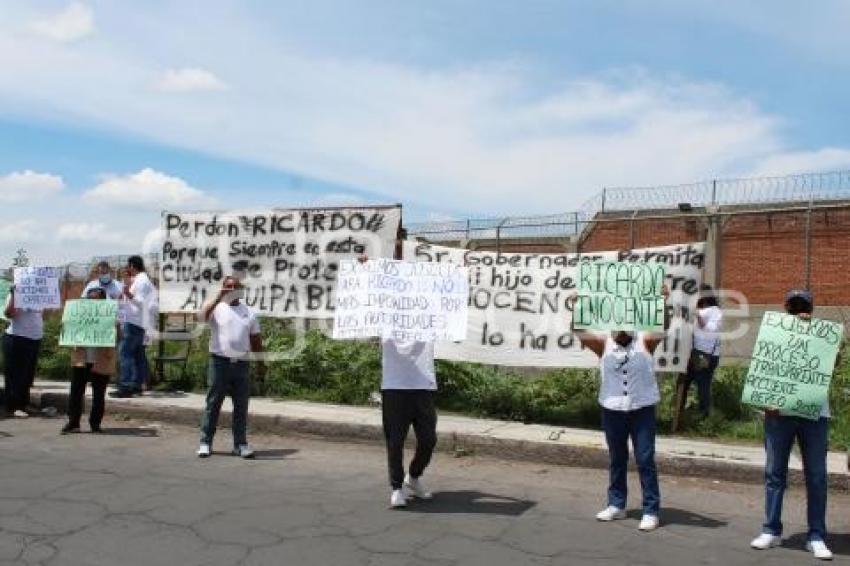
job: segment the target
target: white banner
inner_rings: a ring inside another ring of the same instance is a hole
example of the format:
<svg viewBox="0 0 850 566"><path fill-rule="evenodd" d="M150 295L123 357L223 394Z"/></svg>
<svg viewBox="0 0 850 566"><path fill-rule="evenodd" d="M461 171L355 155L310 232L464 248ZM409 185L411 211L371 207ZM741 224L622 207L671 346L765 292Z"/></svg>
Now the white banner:
<svg viewBox="0 0 850 566"><path fill-rule="evenodd" d="M362 263L351 260L340 262L337 286L337 299L333 331L333 337L337 339L375 337L390 338L403 341L464 340L466 336L469 292L467 269L453 264L413 262L378 259Z"/></svg>
<svg viewBox="0 0 850 566"><path fill-rule="evenodd" d="M691 346L691 322L701 284L704 261L704 243L692 243L653 248L580 254L535 254L482 252L408 241L404 245L404 258L411 261L455 263L468 266L470 287L468 333L467 340L461 343L442 342L437 344L436 356L442 359L521 367L595 367L599 362L590 351L583 351L570 330L572 312L567 306L567 298L576 291L577 267L582 261L639 261L664 264L666 272L665 281L671 292L667 307L672 316L670 328L656 354L657 369L665 371L685 371Z"/></svg>
<svg viewBox="0 0 850 566"><path fill-rule="evenodd" d="M160 312L189 312L199 310L209 294L217 292L224 276L239 274L246 288L245 303L263 316L313 318L331 318L333 314L338 264L341 259L354 258L363 254L376 258L393 256L401 215L400 206L315 209L278 209L253 213L163 213L163 244L160 255Z"/></svg>
<svg viewBox="0 0 850 566"><path fill-rule="evenodd" d="M37 310L61 308L61 297L59 287L59 280L61 276L60 269L51 267L26 267L14 269L14 308Z"/></svg>

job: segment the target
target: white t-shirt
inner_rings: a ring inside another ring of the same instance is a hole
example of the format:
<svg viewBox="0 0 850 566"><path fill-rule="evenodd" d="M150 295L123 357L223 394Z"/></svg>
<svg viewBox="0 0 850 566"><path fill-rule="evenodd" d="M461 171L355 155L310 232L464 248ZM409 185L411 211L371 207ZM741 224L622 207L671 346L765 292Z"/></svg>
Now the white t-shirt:
<svg viewBox="0 0 850 566"><path fill-rule="evenodd" d="M40 310L26 309L17 309L17 314L10 320L10 324L5 332L11 335L18 336L34 340L41 340L43 336L43 312ZM12 300L12 294L7 296L4 309L8 307Z"/></svg>
<svg viewBox="0 0 850 566"><path fill-rule="evenodd" d="M220 302L213 310L208 320L211 332L209 350L211 354L232 358L245 358L251 350L250 343L250 336L260 334L261 330L258 318L254 311L241 302L235 305Z"/></svg>
<svg viewBox="0 0 850 566"><path fill-rule="evenodd" d="M86 298L89 291L93 289L100 288L104 289L107 298L116 300L121 298L123 291L122 284L113 278L108 285L103 286L97 278L93 280L88 282L81 294L81 298Z"/></svg>
<svg viewBox="0 0 850 566"><path fill-rule="evenodd" d="M156 290L150 279L145 272L140 272L134 278L129 290L134 297L125 301L123 307L125 322L129 323L142 328L146 327L145 323L149 310L149 306Z"/></svg>
<svg viewBox="0 0 850 566"><path fill-rule="evenodd" d="M644 347L644 333L636 333L629 345L625 347L618 345L609 334L607 338L604 353L600 361L601 382L598 401L604 408L615 411L631 411L657 404L661 399L654 371L654 358Z"/></svg>
<svg viewBox="0 0 850 566"><path fill-rule="evenodd" d="M723 316L722 311L718 306L711 306L703 309L699 309L698 313L704 324L701 328L698 322L694 327L693 340L693 348L707 354L714 355L719 355L720 351L720 334Z"/></svg>
<svg viewBox="0 0 850 566"><path fill-rule="evenodd" d="M422 390L437 391L437 386L434 365L434 342L411 341L406 342L389 339L382 339L382 390Z"/></svg>

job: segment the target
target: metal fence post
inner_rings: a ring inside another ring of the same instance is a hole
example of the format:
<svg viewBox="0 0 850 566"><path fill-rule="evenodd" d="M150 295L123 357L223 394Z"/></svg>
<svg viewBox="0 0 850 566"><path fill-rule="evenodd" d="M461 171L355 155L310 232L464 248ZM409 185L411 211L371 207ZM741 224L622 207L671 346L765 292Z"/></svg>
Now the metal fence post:
<svg viewBox="0 0 850 566"><path fill-rule="evenodd" d="M601 206L600 210L601 212L605 212L606 197L606 193L607 189L603 187L601 195Z"/></svg>
<svg viewBox="0 0 850 566"><path fill-rule="evenodd" d="M811 273L812 261L811 254L812 248L811 223L812 215L813 197L811 194L806 212L805 231L805 288L811 290Z"/></svg>
<svg viewBox="0 0 850 566"><path fill-rule="evenodd" d="M712 189L711 204L717 204L717 181L716 179L712 181Z"/></svg>

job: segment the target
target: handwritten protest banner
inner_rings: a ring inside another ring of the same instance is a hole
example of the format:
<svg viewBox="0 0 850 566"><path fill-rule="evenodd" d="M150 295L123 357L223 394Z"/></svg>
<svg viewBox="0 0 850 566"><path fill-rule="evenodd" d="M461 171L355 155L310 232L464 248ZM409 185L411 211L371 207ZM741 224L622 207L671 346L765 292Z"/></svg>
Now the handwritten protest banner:
<svg viewBox="0 0 850 566"><path fill-rule="evenodd" d="M578 294L575 305L574 317L575 329L605 330L620 330L663 331L665 314L664 300L661 293L665 278L664 264L637 262L584 262L579 265L578 284Z"/></svg>
<svg viewBox="0 0 850 566"><path fill-rule="evenodd" d="M118 304L116 300L80 299L66 302L62 319L63 324L59 342L59 346L115 347L117 336L116 318L118 311Z"/></svg>
<svg viewBox="0 0 850 566"><path fill-rule="evenodd" d="M0 279L0 319L6 320L4 312L5 309L3 308L10 293L12 283L5 279Z"/></svg>
<svg viewBox="0 0 850 566"><path fill-rule="evenodd" d="M655 355L657 369L669 371L685 371L691 343L691 323L701 283L704 260L704 243L691 243L651 248L578 254L574 253L554 254L500 253L453 248L408 240L404 246L404 260L468 265L470 290L467 340L461 343L437 342L435 352L437 358L499 365L541 367L596 367L599 360L590 352L582 349L570 329L573 314L568 299L577 290L580 266L587 262L620 262L664 265L666 283L671 293L666 305L671 317L671 325Z"/></svg>
<svg viewBox="0 0 850 566"><path fill-rule="evenodd" d="M333 337L338 339L372 337L390 338L407 341L464 340L466 336L469 291L467 269L451 264L423 263L378 259L362 263L350 260L341 262L339 268L336 306L333 331Z"/></svg>
<svg viewBox="0 0 850 566"><path fill-rule="evenodd" d="M61 275L59 268L45 267L24 267L14 269L14 278L15 290L14 294L15 308L36 310L51 309L61 308L61 298L59 288L59 279Z"/></svg>
<svg viewBox="0 0 850 566"><path fill-rule="evenodd" d="M765 312L756 341L742 396L742 402L759 407L779 409L782 413L813 419L819 418L823 406L827 399L836 357L842 340L843 328L841 324L821 319L803 320L796 316L778 312Z"/></svg>
<svg viewBox="0 0 850 566"><path fill-rule="evenodd" d="M338 262L365 254L372 258L393 257L401 216L400 206L317 209L279 209L254 213L164 213L162 230L164 238L160 256L160 312L188 312L198 310L210 294L218 291L225 276L237 273L242 274L246 292L245 303L262 315L278 317L333 318Z"/></svg>

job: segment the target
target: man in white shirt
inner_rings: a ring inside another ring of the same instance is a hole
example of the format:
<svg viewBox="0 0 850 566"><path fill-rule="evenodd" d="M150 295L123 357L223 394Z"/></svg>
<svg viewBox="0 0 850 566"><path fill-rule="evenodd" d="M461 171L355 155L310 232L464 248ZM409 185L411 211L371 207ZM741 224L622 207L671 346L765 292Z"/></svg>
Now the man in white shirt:
<svg viewBox="0 0 850 566"><path fill-rule="evenodd" d="M201 439L197 455L202 458L208 458L212 452L212 445L222 404L226 395L230 394L233 405L232 426L234 447L233 453L244 458L252 458L255 453L247 441L247 418L250 393L249 370L249 354L263 352L260 324L257 315L241 301L244 297L244 288L240 280L232 275L223 280L222 288L215 298L204 305L199 315L201 321L209 323L210 332L208 380L209 386L201 429ZM265 371L265 367L261 362L259 368L261 373Z"/></svg>
<svg viewBox="0 0 850 566"><path fill-rule="evenodd" d="M30 390L34 381L39 351L43 335L43 311L27 308L15 308L15 287L12 286L4 306L4 315L11 322L2 337L2 348L4 360L4 375L5 385L4 402L7 415L24 418L28 416L27 412L30 401Z"/></svg>
<svg viewBox="0 0 850 566"><path fill-rule="evenodd" d="M98 288L102 288L106 294L106 298L117 300L121 299L123 292L123 285L113 277L111 267L107 261L102 261L97 264L95 271L96 278L88 282L81 294L81 298L87 298L90 290Z"/></svg>
<svg viewBox="0 0 850 566"><path fill-rule="evenodd" d="M139 256L129 256L126 268L129 276L124 283L121 308L124 314L123 330L119 353L121 373L117 392L112 396L119 397L131 397L135 394L141 394L143 386L149 378L149 368L145 350L145 329L149 323L149 306L155 298L156 289L145 271L143 259Z"/></svg>

